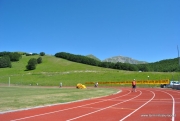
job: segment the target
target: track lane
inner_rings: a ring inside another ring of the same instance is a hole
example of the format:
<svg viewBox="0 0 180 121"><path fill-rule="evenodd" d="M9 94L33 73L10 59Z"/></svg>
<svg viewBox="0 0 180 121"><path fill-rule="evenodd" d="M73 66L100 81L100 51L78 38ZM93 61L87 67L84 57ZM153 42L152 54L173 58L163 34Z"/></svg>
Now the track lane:
<svg viewBox="0 0 180 121"><path fill-rule="evenodd" d="M132 100L138 97L142 94L141 90L139 94L134 96L135 95L132 95L126 96L126 98L122 100L121 98L120 102L114 101L112 102L114 103L108 106L107 104L105 105L102 106L104 107L99 107L99 109L93 112L88 113L83 115L80 115L80 116L69 119L66 121L79 120L79 121L82 120L94 120L96 119L92 119L92 115L90 119L90 117L85 117L93 114L94 114L93 117L98 117L97 115L99 115L99 117L105 117L103 116L105 115L102 115L96 114L100 112L100 113L105 111L106 110L121 104L125 104L124 103ZM88 119L84 119L84 117L86 118ZM106 112L105 114L107 114Z"/></svg>
<svg viewBox="0 0 180 121"><path fill-rule="evenodd" d="M174 116L172 118L172 115L174 115L174 110L173 108L175 107L175 102L173 101L174 99L172 95L168 93L163 90L159 89L148 89L154 92L156 94L154 99L145 106L140 110L133 114L131 117L127 118L127 120L125 121L130 121L134 119L138 120L139 121L145 121L143 120L150 121L154 120L161 121L168 121L166 120L171 121L169 120L174 121Z"/></svg>
<svg viewBox="0 0 180 121"><path fill-rule="evenodd" d="M24 111L20 111L2 114L0 114L0 121L8 121L12 120L17 121L37 121L42 120L47 121L51 120L55 121L76 120L80 121L83 120L108 121L117 121L122 119L126 121L136 120L141 121L159 120L163 121L170 120L178 121L180 118L177 114L180 114L180 92L178 91L167 89L168 90L162 89L157 89L149 88L145 89L143 88L137 89L140 91L132 94L128 88L123 88L121 93L111 95L104 97L87 100L76 102L70 103L51 106L40 108L32 109ZM173 110L174 110L174 114L176 114L174 118L170 117L146 116L141 116L144 114L158 114L162 115L163 114L167 115L169 114L173 114ZM155 97L151 100L154 92ZM173 109L173 104L175 108ZM140 93L141 91L141 95L139 95ZM174 99L174 104L173 103Z"/></svg>
<svg viewBox="0 0 180 121"><path fill-rule="evenodd" d="M170 94L174 97L175 103L175 113L174 120L176 121L180 121L180 114L179 116L180 112L180 90L174 90L168 89L170 90L162 90L168 92Z"/></svg>
<svg viewBox="0 0 180 121"><path fill-rule="evenodd" d="M128 98L130 99L125 98L117 100L115 101L120 101L120 102L115 104L108 107L100 108L103 110L100 110L84 115L67 120L68 121L76 120L81 121L89 120L102 121L118 121L118 120L123 118L129 114L133 111L137 111L135 110L140 106L141 106L146 102L154 96L152 95L142 95L142 93L143 92L139 91L141 93L135 92L137 93L131 93L131 96L133 96L133 98ZM134 100L142 99L144 97L143 101L138 101L134 102Z"/></svg>

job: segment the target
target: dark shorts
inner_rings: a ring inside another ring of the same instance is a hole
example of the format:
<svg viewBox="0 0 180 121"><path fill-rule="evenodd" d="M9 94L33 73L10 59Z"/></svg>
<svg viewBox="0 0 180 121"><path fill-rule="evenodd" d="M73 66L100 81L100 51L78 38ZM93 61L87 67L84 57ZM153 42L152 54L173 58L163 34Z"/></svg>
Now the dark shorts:
<svg viewBox="0 0 180 121"><path fill-rule="evenodd" d="M132 85L132 88L136 88L136 85Z"/></svg>

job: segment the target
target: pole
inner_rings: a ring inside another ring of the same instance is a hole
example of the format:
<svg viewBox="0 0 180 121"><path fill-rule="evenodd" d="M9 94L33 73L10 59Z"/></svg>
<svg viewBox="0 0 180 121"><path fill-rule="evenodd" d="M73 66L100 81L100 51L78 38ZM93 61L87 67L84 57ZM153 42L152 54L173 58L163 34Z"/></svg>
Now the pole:
<svg viewBox="0 0 180 121"><path fill-rule="evenodd" d="M148 81L149 83L149 76L146 77L148 77ZM148 83L148 87L150 86Z"/></svg>
<svg viewBox="0 0 180 121"><path fill-rule="evenodd" d="M9 78L9 87L10 85L10 76Z"/></svg>
<svg viewBox="0 0 180 121"><path fill-rule="evenodd" d="M180 62L179 53L179 49L177 44L178 57L179 61L179 65L180 67Z"/></svg>
<svg viewBox="0 0 180 121"><path fill-rule="evenodd" d="M178 69L178 72L180 70L180 57L179 57L179 49L177 44L178 58L179 59L179 69ZM180 81L180 78L179 78L179 81ZM179 76L180 77L180 76Z"/></svg>

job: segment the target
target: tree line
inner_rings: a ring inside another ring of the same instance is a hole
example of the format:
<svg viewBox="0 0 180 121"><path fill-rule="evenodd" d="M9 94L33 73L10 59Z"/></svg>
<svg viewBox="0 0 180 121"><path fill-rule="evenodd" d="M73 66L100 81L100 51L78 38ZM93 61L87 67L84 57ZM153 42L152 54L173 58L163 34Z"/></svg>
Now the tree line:
<svg viewBox="0 0 180 121"><path fill-rule="evenodd" d="M0 68L4 68L9 67L11 68L12 67L11 62L19 61L22 57L22 55L17 52L0 52Z"/></svg>
<svg viewBox="0 0 180 121"><path fill-rule="evenodd" d="M180 65L178 65L178 58L164 60L152 63L142 64L133 64L117 62L117 63L108 62L104 62L96 60L92 58L86 57L88 56L77 55L69 53L64 52L60 52L55 54L56 57L65 59L76 62L91 65L105 68L109 68L121 70L134 71L151 72L180 72Z"/></svg>

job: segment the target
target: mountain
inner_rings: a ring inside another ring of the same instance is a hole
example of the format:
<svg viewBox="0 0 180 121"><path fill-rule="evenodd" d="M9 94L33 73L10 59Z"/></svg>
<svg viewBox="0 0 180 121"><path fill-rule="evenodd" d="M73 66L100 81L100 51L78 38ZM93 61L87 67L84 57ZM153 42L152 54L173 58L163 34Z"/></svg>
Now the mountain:
<svg viewBox="0 0 180 121"><path fill-rule="evenodd" d="M88 55L85 55L88 57L94 59L98 61L102 61L93 55L91 54Z"/></svg>
<svg viewBox="0 0 180 121"><path fill-rule="evenodd" d="M113 56L115 57L111 57L104 60L101 62L110 62L115 63L119 62L123 63L138 64L144 64L148 63L148 62L136 60L129 57L119 56ZM87 55L86 55L87 57L100 61L102 60L99 59L95 56L91 54Z"/></svg>
<svg viewBox="0 0 180 121"><path fill-rule="evenodd" d="M115 63L119 62L124 63L137 64L144 64L148 63L148 62L136 60L129 57L119 56L113 56L115 57L108 58L102 61L105 62L111 62Z"/></svg>

